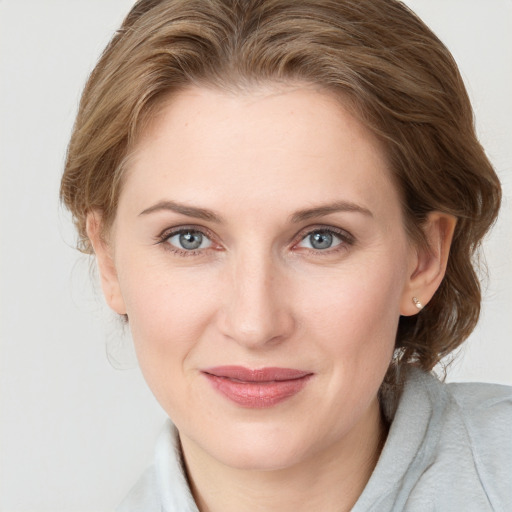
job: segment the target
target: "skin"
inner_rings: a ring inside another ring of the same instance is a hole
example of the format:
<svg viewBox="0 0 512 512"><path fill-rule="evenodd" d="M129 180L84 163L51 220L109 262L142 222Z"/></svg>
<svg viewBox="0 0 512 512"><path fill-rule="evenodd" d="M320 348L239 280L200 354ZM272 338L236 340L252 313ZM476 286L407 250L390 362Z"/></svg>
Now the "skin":
<svg viewBox="0 0 512 512"><path fill-rule="evenodd" d="M212 89L190 87L169 99L139 140L129 164L114 223L107 243L100 238L101 213L90 212L87 229L96 253L106 300L117 313L128 315L140 367L152 392L177 426L194 495L201 511L262 510L349 510L360 495L376 463L386 432L376 397L392 355L399 315L418 314L412 296L426 304L442 281L455 220L436 211L429 216L426 229L431 251L422 251L409 242L405 231L399 197L379 141L332 96L304 85L259 88L235 95ZM218 365L241 365L249 368L280 367L305 370L313 374L304 389L290 399L266 409L242 408L215 391L200 370ZM171 231L181 228L197 229L204 234L202 247L194 252L180 248L180 237ZM312 247L310 233L333 230L333 246L322 250ZM216 218L200 218L197 212L161 208L163 202L209 210ZM301 216L297 212L334 205L339 209L310 212Z"/></svg>

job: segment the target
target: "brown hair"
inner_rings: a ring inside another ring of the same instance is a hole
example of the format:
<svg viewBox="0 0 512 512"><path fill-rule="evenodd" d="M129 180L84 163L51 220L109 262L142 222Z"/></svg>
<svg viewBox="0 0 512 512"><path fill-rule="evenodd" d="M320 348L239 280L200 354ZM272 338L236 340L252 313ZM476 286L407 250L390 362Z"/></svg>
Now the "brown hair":
<svg viewBox="0 0 512 512"><path fill-rule="evenodd" d="M424 240L422 226L428 212L436 210L454 215L458 219L445 278L431 301L419 315L400 318L396 341L397 359L390 369L409 363L429 370L464 341L478 321L481 297L474 259L479 244L497 216L501 197L500 182L476 137L471 106L461 76L449 51L417 16L396 0L140 0L132 9L102 55L85 87L69 147L61 188L61 199L72 213L79 233L79 248L85 252L93 252L85 231L86 213L99 208L106 228L113 221L122 182L123 163L142 129L164 97L190 84L224 88L245 88L258 83L299 81L313 84L337 94L384 143L403 201L404 216L410 237L417 242Z"/></svg>

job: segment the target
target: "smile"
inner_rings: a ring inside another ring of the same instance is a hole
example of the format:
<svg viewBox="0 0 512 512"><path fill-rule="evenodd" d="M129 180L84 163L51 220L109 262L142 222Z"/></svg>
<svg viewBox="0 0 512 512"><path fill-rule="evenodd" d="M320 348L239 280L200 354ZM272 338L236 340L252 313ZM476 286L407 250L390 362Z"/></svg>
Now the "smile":
<svg viewBox="0 0 512 512"><path fill-rule="evenodd" d="M266 408L271 407L299 393L313 375L312 373L288 368L265 368L253 370L239 366L225 366L210 368L202 371L213 387L217 391L225 397L238 405L249 408Z"/></svg>

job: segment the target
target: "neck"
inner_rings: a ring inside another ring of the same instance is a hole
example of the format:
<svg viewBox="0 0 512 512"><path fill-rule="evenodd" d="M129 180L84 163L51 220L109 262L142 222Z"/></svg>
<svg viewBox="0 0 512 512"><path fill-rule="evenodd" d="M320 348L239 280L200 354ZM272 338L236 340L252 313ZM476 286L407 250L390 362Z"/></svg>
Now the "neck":
<svg viewBox="0 0 512 512"><path fill-rule="evenodd" d="M243 510L262 511L297 512L315 510L330 512L350 511L367 483L376 464L387 433L387 429L380 413L380 408L376 398L360 422L342 439L333 446L291 467L269 471L238 469L227 466L209 456L189 439L181 438L187 472L193 495L201 512L233 512Z"/></svg>

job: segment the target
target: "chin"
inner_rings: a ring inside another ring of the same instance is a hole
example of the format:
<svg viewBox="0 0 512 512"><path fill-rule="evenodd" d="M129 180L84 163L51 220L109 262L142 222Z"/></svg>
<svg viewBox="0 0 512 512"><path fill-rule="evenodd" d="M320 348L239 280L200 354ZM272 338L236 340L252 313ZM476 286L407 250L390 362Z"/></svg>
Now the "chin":
<svg viewBox="0 0 512 512"><path fill-rule="evenodd" d="M270 471L284 469L296 465L308 456L304 447L309 445L306 439L299 439L297 429L294 436L290 435L290 431L281 427L270 428L264 425L262 429L248 428L241 429L236 433L231 432L210 444L211 449L207 449L214 458L227 466L238 469L256 471Z"/></svg>
<svg viewBox="0 0 512 512"><path fill-rule="evenodd" d="M247 449L247 447L239 447L240 449L234 449L227 453L218 454L218 460L224 464L234 469L250 471L262 471L260 472L282 470L291 467L301 462L302 458L297 451L284 452L280 447L262 447L260 446L253 449Z"/></svg>

